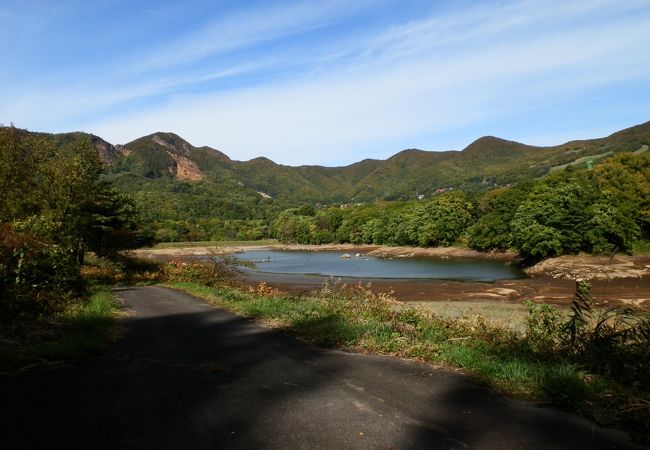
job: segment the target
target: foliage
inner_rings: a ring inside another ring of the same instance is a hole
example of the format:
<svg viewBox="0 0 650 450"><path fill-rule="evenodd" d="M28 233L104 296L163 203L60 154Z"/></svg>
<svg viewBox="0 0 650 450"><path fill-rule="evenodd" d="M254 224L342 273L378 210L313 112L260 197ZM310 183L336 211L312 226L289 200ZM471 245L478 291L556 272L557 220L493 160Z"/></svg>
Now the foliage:
<svg viewBox="0 0 650 450"><path fill-rule="evenodd" d="M471 221L473 205L467 201L463 193L452 193L434 197L432 200L422 205L417 205L410 217L410 227L417 229L417 244L424 247L429 246L451 246L467 228Z"/></svg>
<svg viewBox="0 0 650 450"><path fill-rule="evenodd" d="M471 221L473 205L461 192L437 196L426 202L400 202L382 203L351 208L328 208L320 210L312 216L302 215L297 208L288 209L279 214L272 226L272 235L282 242L296 242L306 244L319 244L334 241L386 245L417 245L426 246L437 245L448 246L456 242Z"/></svg>
<svg viewBox="0 0 650 450"><path fill-rule="evenodd" d="M483 195L478 202L478 218L472 225L468 231L468 243L470 247L481 251L494 250L507 250L513 247L513 239L511 223L519 206L526 198L533 184L529 182L520 184L511 188L501 188L490 191Z"/></svg>
<svg viewBox="0 0 650 450"><path fill-rule="evenodd" d="M131 201L100 180L101 162L90 142L73 142L69 145L59 145L49 136L30 133L11 127L0 127L0 267L3 319L8 322L20 320L28 316L51 314L59 310L67 300L79 294L81 287L79 269L87 249L105 256L115 255L120 249L137 245L138 239L136 211Z"/></svg>
<svg viewBox="0 0 650 450"><path fill-rule="evenodd" d="M548 257L581 252L608 253L614 250L629 252L643 239L648 239L650 202L650 152L632 155L622 154L605 161L592 171L571 169L556 173L540 180L472 195L459 192L448 192L437 195L426 201L386 202L350 207L329 207L305 214L298 208L290 208L280 213L272 223L270 234L281 241L314 244L330 242L387 245L445 246L467 243L471 247L482 251L515 249L530 262Z"/></svg>
<svg viewBox="0 0 650 450"><path fill-rule="evenodd" d="M605 424L617 423L627 427L639 436L644 436L646 440L650 429L650 395L648 391L647 374L650 369L650 315L625 307L596 302L590 294L590 285L585 282L578 282L575 296L568 319L562 321L557 310L548 305L529 305L531 313L527 341L534 354L549 361L569 361L583 371L582 382L577 377L565 377L561 380L548 379L544 388L555 400L564 403L586 396L585 382L592 386L602 386L604 398L597 397L589 400L590 410L586 411Z"/></svg>
<svg viewBox="0 0 650 450"><path fill-rule="evenodd" d="M251 239L262 239L268 237L268 219L272 213L270 201L240 186L234 181L229 179L223 180L216 177L209 177L199 182L176 181L168 177L152 178L140 178L124 172L105 177L118 189L132 196L135 205L140 212L141 222L156 241L171 242L194 240Z"/></svg>
<svg viewBox="0 0 650 450"><path fill-rule="evenodd" d="M206 261L196 260L173 260L168 262L161 267L160 278L164 280L200 283L207 286L218 286L231 284L239 278L241 274L241 267L252 267L252 263L215 249L211 249Z"/></svg>
<svg viewBox="0 0 650 450"><path fill-rule="evenodd" d="M161 273L161 268L163 263L153 260L134 257L127 252L123 252L115 257L107 258L94 255L90 255L85 259L84 264L81 268L81 274L86 280L90 280L94 283L100 283L114 285L119 284L148 283L156 282L162 280Z"/></svg>
<svg viewBox="0 0 650 450"><path fill-rule="evenodd" d="M647 239L650 235L650 154L646 152L641 154L622 153L615 156L604 163L596 166L593 171L588 173L590 181L608 198L608 202L617 206L618 210L628 217L634 218L643 236Z"/></svg>
<svg viewBox="0 0 650 450"><path fill-rule="evenodd" d="M75 266L70 263L71 256L69 249L37 238L32 233L16 231L10 224L0 224L0 322L9 323L19 321L23 318L38 315L51 314L62 309L73 297L74 292L79 290L81 280Z"/></svg>
<svg viewBox="0 0 650 450"><path fill-rule="evenodd" d="M533 352L552 352L559 349L562 343L561 338L564 323L561 315L557 309L550 305L544 304L538 304L528 301L526 303L529 314L527 321L527 342Z"/></svg>
<svg viewBox="0 0 650 450"><path fill-rule="evenodd" d="M540 258L582 251L600 253L615 250L630 251L634 242L640 237L639 212L637 207L611 191L598 189L593 179L584 172L565 172L553 175L536 184L531 193L519 206L512 221L514 246L525 256Z"/></svg>
<svg viewBox="0 0 650 450"><path fill-rule="evenodd" d="M622 382L632 382L650 371L650 316L642 314L630 308L600 304L594 300L590 293L590 284L580 281L577 286L576 296L572 304L570 316L564 327L564 338L567 344L566 349L593 371L611 376Z"/></svg>
<svg viewBox="0 0 650 450"><path fill-rule="evenodd" d="M81 143L72 147L60 147L45 136L30 134L12 127L0 128L0 185L3 200L0 204L0 222L14 222L18 228L75 250L75 255L80 259L86 249L102 253L114 253L116 249L135 245L137 240L135 233L137 227L135 207L128 197L113 190L111 186L100 180L101 162L96 152L89 142Z"/></svg>
<svg viewBox="0 0 650 450"><path fill-rule="evenodd" d="M591 372L610 377L621 383L634 382L650 369L650 315L625 307L596 302L590 294L590 284L579 280L568 318L563 320L558 310L549 305L528 303L529 313L527 339L533 350L540 354L568 357L588 368Z"/></svg>
<svg viewBox="0 0 650 450"><path fill-rule="evenodd" d="M106 286L94 286L87 296L72 303L46 320L38 320L20 324L20 327L0 328L0 368L4 371L21 370L26 367L64 360L84 358L104 349L115 336L115 315L116 309L115 294Z"/></svg>

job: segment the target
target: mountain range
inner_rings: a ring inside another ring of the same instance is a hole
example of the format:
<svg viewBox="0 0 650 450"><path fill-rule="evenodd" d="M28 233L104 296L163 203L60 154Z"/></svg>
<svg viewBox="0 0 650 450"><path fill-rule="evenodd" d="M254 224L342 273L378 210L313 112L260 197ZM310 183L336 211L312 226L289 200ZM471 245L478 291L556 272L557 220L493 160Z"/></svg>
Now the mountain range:
<svg viewBox="0 0 650 450"><path fill-rule="evenodd" d="M205 183L220 185L223 192L252 198L281 207L310 203L355 203L379 200L405 200L430 195L450 189L481 190L496 186L504 186L523 180L538 178L550 172L571 165L583 167L618 152L646 151L650 142L650 121L601 138L571 141L557 146L537 147L489 136L481 137L460 151L425 151L417 149L404 150L385 160L367 159L344 167L302 166L285 166L262 157L246 161L233 160L223 153L210 147L196 147L174 133L160 132L145 136L123 145L114 145L97 136L79 132L51 135L60 144L89 139L106 165L110 179L127 192L155 191L164 185L165 189L181 193L189 188L182 186Z"/></svg>

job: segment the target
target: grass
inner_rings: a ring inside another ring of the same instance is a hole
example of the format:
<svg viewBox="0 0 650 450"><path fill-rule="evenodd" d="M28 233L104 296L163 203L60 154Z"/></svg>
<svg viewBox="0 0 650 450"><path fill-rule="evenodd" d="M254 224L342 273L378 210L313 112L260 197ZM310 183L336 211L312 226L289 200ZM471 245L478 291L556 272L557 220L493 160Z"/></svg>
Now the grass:
<svg viewBox="0 0 650 450"><path fill-rule="evenodd" d="M167 242L156 244L151 249L187 248L202 247L212 247L235 246L254 246L273 245L279 243L275 240L271 239L263 239L265 240L242 241L203 241L181 242Z"/></svg>
<svg viewBox="0 0 650 450"><path fill-rule="evenodd" d="M507 329L521 333L525 332L526 328L526 322L528 318L528 309L523 303L506 303L499 301L491 302L469 301L434 301L432 302L413 302L412 305L428 310L442 318L466 321L479 317L485 318L491 326Z"/></svg>
<svg viewBox="0 0 650 450"><path fill-rule="evenodd" d="M535 350L523 333L495 325L478 314L461 320L440 316L429 311L399 304L389 297L366 292L361 286L346 290L326 288L316 297L286 297L261 284L258 289L247 292L228 287L207 287L194 283L168 282L168 286L181 289L237 313L250 317L324 347L339 347L355 351L399 356L459 369L472 374L479 382L515 396L554 405L569 411L578 413L604 424L617 426L628 431L641 441L648 439L650 427L650 396L642 380L635 386L627 386L602 374L588 373L582 364L564 354Z"/></svg>
<svg viewBox="0 0 650 450"><path fill-rule="evenodd" d="M650 240L640 240L635 243L635 244L633 248L633 254L636 256L650 256Z"/></svg>
<svg viewBox="0 0 650 450"><path fill-rule="evenodd" d="M115 335L116 329L115 314L116 308L115 297L110 288L103 286L94 286L88 300L69 307L63 312L49 319L32 322L18 333L12 333L11 338L3 336L0 342L0 370L7 372L19 370L38 365L56 364L61 361L79 359L94 355L106 348Z"/></svg>
<svg viewBox="0 0 650 450"><path fill-rule="evenodd" d="M609 151L600 154L587 156L577 159L569 163L556 166L550 168L548 173L552 173L564 169L568 166L580 166L584 165L587 161L591 160L595 163L600 160L612 155L613 155L613 151Z"/></svg>

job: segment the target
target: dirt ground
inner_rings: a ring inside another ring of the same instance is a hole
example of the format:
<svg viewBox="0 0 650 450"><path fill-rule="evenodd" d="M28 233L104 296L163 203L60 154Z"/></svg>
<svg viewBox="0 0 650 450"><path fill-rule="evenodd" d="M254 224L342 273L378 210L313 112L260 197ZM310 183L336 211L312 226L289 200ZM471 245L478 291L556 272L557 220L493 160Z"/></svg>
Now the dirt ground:
<svg viewBox="0 0 650 450"><path fill-rule="evenodd" d="M516 254L512 252L490 252L486 253L466 248L450 247L425 248L419 247L397 247L370 245L340 244L307 245L299 244L274 244L276 245L249 246L191 247L184 247L149 249L136 250L136 254L147 257L176 257L206 255L211 249L229 253L247 250L264 250L268 249L279 250L308 251L340 251L352 253L361 253L378 257L436 257L444 259L455 257L462 258L484 258L511 261L516 260Z"/></svg>
<svg viewBox="0 0 650 450"><path fill-rule="evenodd" d="M513 280L503 280L490 283L435 280L373 280L369 288L377 292L392 292L398 300L410 302L474 302L484 304L520 304L527 300L567 307L575 295L576 279L588 280L592 285L592 295L600 302L624 304L650 311L650 257L628 256L624 255L611 258L586 255L578 255L548 259L526 270L530 278ZM393 247L342 245L309 246L305 245L276 245L259 247L219 247L220 251L231 252L256 249L334 251L357 252L380 257L427 257L447 259L452 258L479 257L515 262L517 256L513 253L483 253L461 248L435 248ZM326 277L249 272L241 283L247 286L255 286L262 282L281 291L294 295L304 294L318 289L327 281L350 285L368 281L351 278L330 279ZM138 250L136 254L147 258L165 259L206 255L211 249L207 247L156 249Z"/></svg>
<svg viewBox="0 0 650 450"><path fill-rule="evenodd" d="M310 276L257 273L247 273L242 284L253 287L264 281L269 286L294 295L306 294L318 289L329 280L340 284L354 285L361 282L375 292L391 292L399 301L418 302L461 302L521 304L525 300L562 306L569 306L576 292L576 281L542 276L537 276L525 279L497 281L493 283L434 280L374 280L369 284L365 281L352 278L334 278ZM625 304L650 311L650 276L639 278L623 278L611 280L593 280L591 284L593 297L601 302Z"/></svg>

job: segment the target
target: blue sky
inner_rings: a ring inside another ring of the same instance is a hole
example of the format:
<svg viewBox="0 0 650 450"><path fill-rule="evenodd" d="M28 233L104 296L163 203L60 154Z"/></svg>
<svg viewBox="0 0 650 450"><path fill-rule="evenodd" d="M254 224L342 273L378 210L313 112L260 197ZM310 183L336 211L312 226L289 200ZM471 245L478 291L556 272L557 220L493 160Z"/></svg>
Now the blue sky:
<svg viewBox="0 0 650 450"><path fill-rule="evenodd" d="M197 146L210 145L241 161L262 155L284 164L344 165L366 158L385 158L405 148L432 150L461 149L482 135L492 135L536 145L552 145L578 138L601 137L623 128L650 120L650 1L621 0L405 1L383 0L281 1L133 1L127 0L61 1L0 0L0 122L38 131L59 132L79 130L94 133L117 145L157 131L173 131Z"/></svg>

